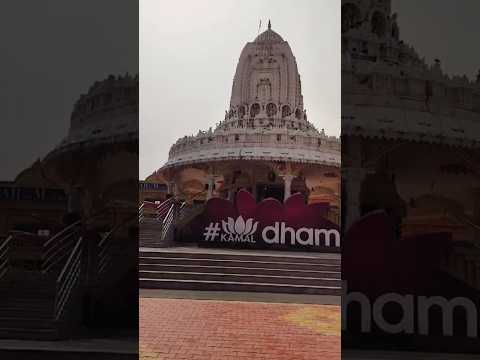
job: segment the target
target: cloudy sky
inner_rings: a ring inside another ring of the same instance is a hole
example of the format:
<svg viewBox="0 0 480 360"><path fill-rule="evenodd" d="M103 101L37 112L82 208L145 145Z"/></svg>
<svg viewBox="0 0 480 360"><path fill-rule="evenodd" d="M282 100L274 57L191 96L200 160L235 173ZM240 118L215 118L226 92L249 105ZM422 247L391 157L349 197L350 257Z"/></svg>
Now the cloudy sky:
<svg viewBox="0 0 480 360"><path fill-rule="evenodd" d="M206 130L224 118L224 110L228 109L234 72L243 46L257 36L260 18L262 21L262 31L266 29L267 21L271 19L273 29L288 41L296 58L302 81L302 89L309 120L319 129L324 128L328 134L339 136L340 130L340 8L337 0L304 0L300 1L282 0L245 1L229 0L187 1L183 0L170 1L140 0L140 177L144 178L160 167L167 159L169 147L180 137L197 133L199 129Z"/></svg>
<svg viewBox="0 0 480 360"><path fill-rule="evenodd" d="M135 1L101 0L37 0L3 0L0 4L0 181L13 180L19 172L28 167L37 159L42 158L57 145L68 132L71 111L76 100L97 80L102 80L110 74L138 73L138 7Z"/></svg>
<svg viewBox="0 0 480 360"><path fill-rule="evenodd" d="M140 177L143 178L165 162L170 145L178 138L212 126L223 118L228 103L235 69L242 46L256 37L260 18L265 29L267 19L272 19L272 25L290 44L298 62L309 119L320 129L324 127L329 134L338 134L340 127L340 0L248 0L241 2L237 0L140 0L140 20L136 1L96 0L4 0L0 6L0 153L0 180L11 180L23 169L48 153L67 134L72 106L76 100L94 81L103 79L110 74L137 73L139 65L137 48L140 52L140 67L141 105ZM443 68L450 74L465 74L473 79L480 67L480 48L478 44L480 1L392 0L393 10L398 12L402 38L413 46L430 62L435 58L441 59Z"/></svg>
<svg viewBox="0 0 480 360"><path fill-rule="evenodd" d="M443 70L450 75L466 75L471 79L475 78L480 68L480 50L479 41L480 27L479 23L480 9L480 0L460 0L450 1L428 0L392 0L392 13L397 12L400 29L400 37L406 42L414 46L421 57L425 57L427 63L432 63L436 57L441 60Z"/></svg>
<svg viewBox="0 0 480 360"><path fill-rule="evenodd" d="M259 20L262 19L264 30L268 19L272 20L272 28L289 42L296 57L302 80L304 100L310 119L318 129L325 128L328 134L339 135L340 128L340 0L304 0L300 1L282 0L247 0L240 3L236 0L170 1L140 0L140 69L141 73L140 136L140 177L144 178L160 167L167 159L169 147L180 137L194 134L200 129L208 129L222 119L228 106L234 72L242 47L257 36ZM401 38L415 47L420 55L430 63L436 58L441 59L443 69L450 74L464 74L473 79L480 68L480 48L478 44L480 1L392 0L392 12L398 12Z"/></svg>

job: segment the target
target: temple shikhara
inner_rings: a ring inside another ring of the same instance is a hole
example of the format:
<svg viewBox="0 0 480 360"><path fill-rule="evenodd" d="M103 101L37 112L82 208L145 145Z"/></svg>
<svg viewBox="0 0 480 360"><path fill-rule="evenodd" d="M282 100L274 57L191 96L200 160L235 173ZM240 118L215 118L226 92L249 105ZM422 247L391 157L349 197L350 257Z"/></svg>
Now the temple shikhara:
<svg viewBox="0 0 480 360"><path fill-rule="evenodd" d="M289 43L273 30L269 21L268 29L257 36L253 41L246 44L241 53L234 78L229 109L225 113L224 119L214 127L193 136L183 136L171 147L167 163L146 180L167 183L169 193L189 203L206 201L214 196L232 200L238 190L244 189L251 193L258 202L266 198L275 198L282 202L295 193L303 193L310 203L321 202L329 204L329 218L338 223L340 191L340 140L334 136L327 136L323 130L319 131L307 118L307 114L303 101L301 82L296 61ZM312 119L319 125L323 119Z"/></svg>

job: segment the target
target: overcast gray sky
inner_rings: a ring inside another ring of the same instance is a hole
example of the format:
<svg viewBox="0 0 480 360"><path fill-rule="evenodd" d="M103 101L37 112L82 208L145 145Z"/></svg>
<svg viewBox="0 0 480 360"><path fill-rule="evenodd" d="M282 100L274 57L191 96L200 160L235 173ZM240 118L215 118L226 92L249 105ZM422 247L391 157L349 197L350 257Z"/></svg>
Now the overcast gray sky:
<svg viewBox="0 0 480 360"><path fill-rule="evenodd" d="M102 80L110 74L138 73L138 8L136 1L98 0L3 0L0 5L0 181L13 180L17 174L38 159L43 157L57 145L68 132L71 111L76 100L97 80Z"/></svg>
<svg viewBox="0 0 480 360"><path fill-rule="evenodd" d="M180 137L197 133L199 129L205 130L223 119L225 110L228 109L234 73L243 46L256 37L260 19L262 19L262 31L266 29L267 21L271 19L273 29L288 41L296 58L302 82L302 89L309 120L319 129L324 128L328 134L339 136L340 129L340 2L335 0L306 0L298 1L286 0L240 1L236 0L172 1L140 0L140 177L144 178L163 165L167 159L170 146Z"/></svg>
<svg viewBox="0 0 480 360"><path fill-rule="evenodd" d="M140 178L144 177L165 163L170 145L179 137L213 126L222 119L227 108L235 69L242 46L256 37L259 19L271 19L273 28L289 42L298 62L309 119L319 128L323 127L331 134L338 134L340 127L340 1L336 0L247 0L208 0L194 1L140 0L140 102L141 149ZM66 135L73 103L93 82L113 73L135 73L138 68L138 22L136 1L96 0L11 0L0 2L0 133L0 180L13 179L19 172L50 151ZM393 0L393 10L398 12L402 38L413 46L429 61L437 57L441 59L444 69L451 74L466 74L473 79L480 67L479 26L480 0L441 1L435 0Z"/></svg>
<svg viewBox="0 0 480 360"><path fill-rule="evenodd" d="M392 12L397 12L400 29L400 37L406 42L414 46L421 57L425 57L427 63L432 63L435 58L440 58L443 70L452 75L461 75L466 74L470 79L474 79L480 68L480 46L479 42L480 32L479 18L480 14L480 0L452 0L448 1L432 0L392 0Z"/></svg>

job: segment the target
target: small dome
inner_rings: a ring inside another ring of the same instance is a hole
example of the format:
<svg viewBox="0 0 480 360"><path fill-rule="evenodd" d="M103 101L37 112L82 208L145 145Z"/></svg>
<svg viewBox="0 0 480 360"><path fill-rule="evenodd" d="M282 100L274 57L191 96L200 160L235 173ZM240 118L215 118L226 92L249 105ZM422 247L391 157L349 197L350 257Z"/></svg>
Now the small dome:
<svg viewBox="0 0 480 360"><path fill-rule="evenodd" d="M275 31L271 30L271 22L269 21L267 30L257 36L254 42L258 43L273 42L282 42L284 41L282 37L277 33Z"/></svg>

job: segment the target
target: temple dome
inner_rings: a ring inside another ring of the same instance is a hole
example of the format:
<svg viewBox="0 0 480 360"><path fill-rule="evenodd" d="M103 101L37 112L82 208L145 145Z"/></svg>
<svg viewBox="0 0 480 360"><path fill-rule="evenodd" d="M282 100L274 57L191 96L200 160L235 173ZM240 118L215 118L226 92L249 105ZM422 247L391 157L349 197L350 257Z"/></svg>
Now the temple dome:
<svg viewBox="0 0 480 360"><path fill-rule="evenodd" d="M269 28L269 29L265 31L257 36L254 42L259 43L272 42L270 43L277 42L282 42L284 41L282 37L277 33Z"/></svg>

